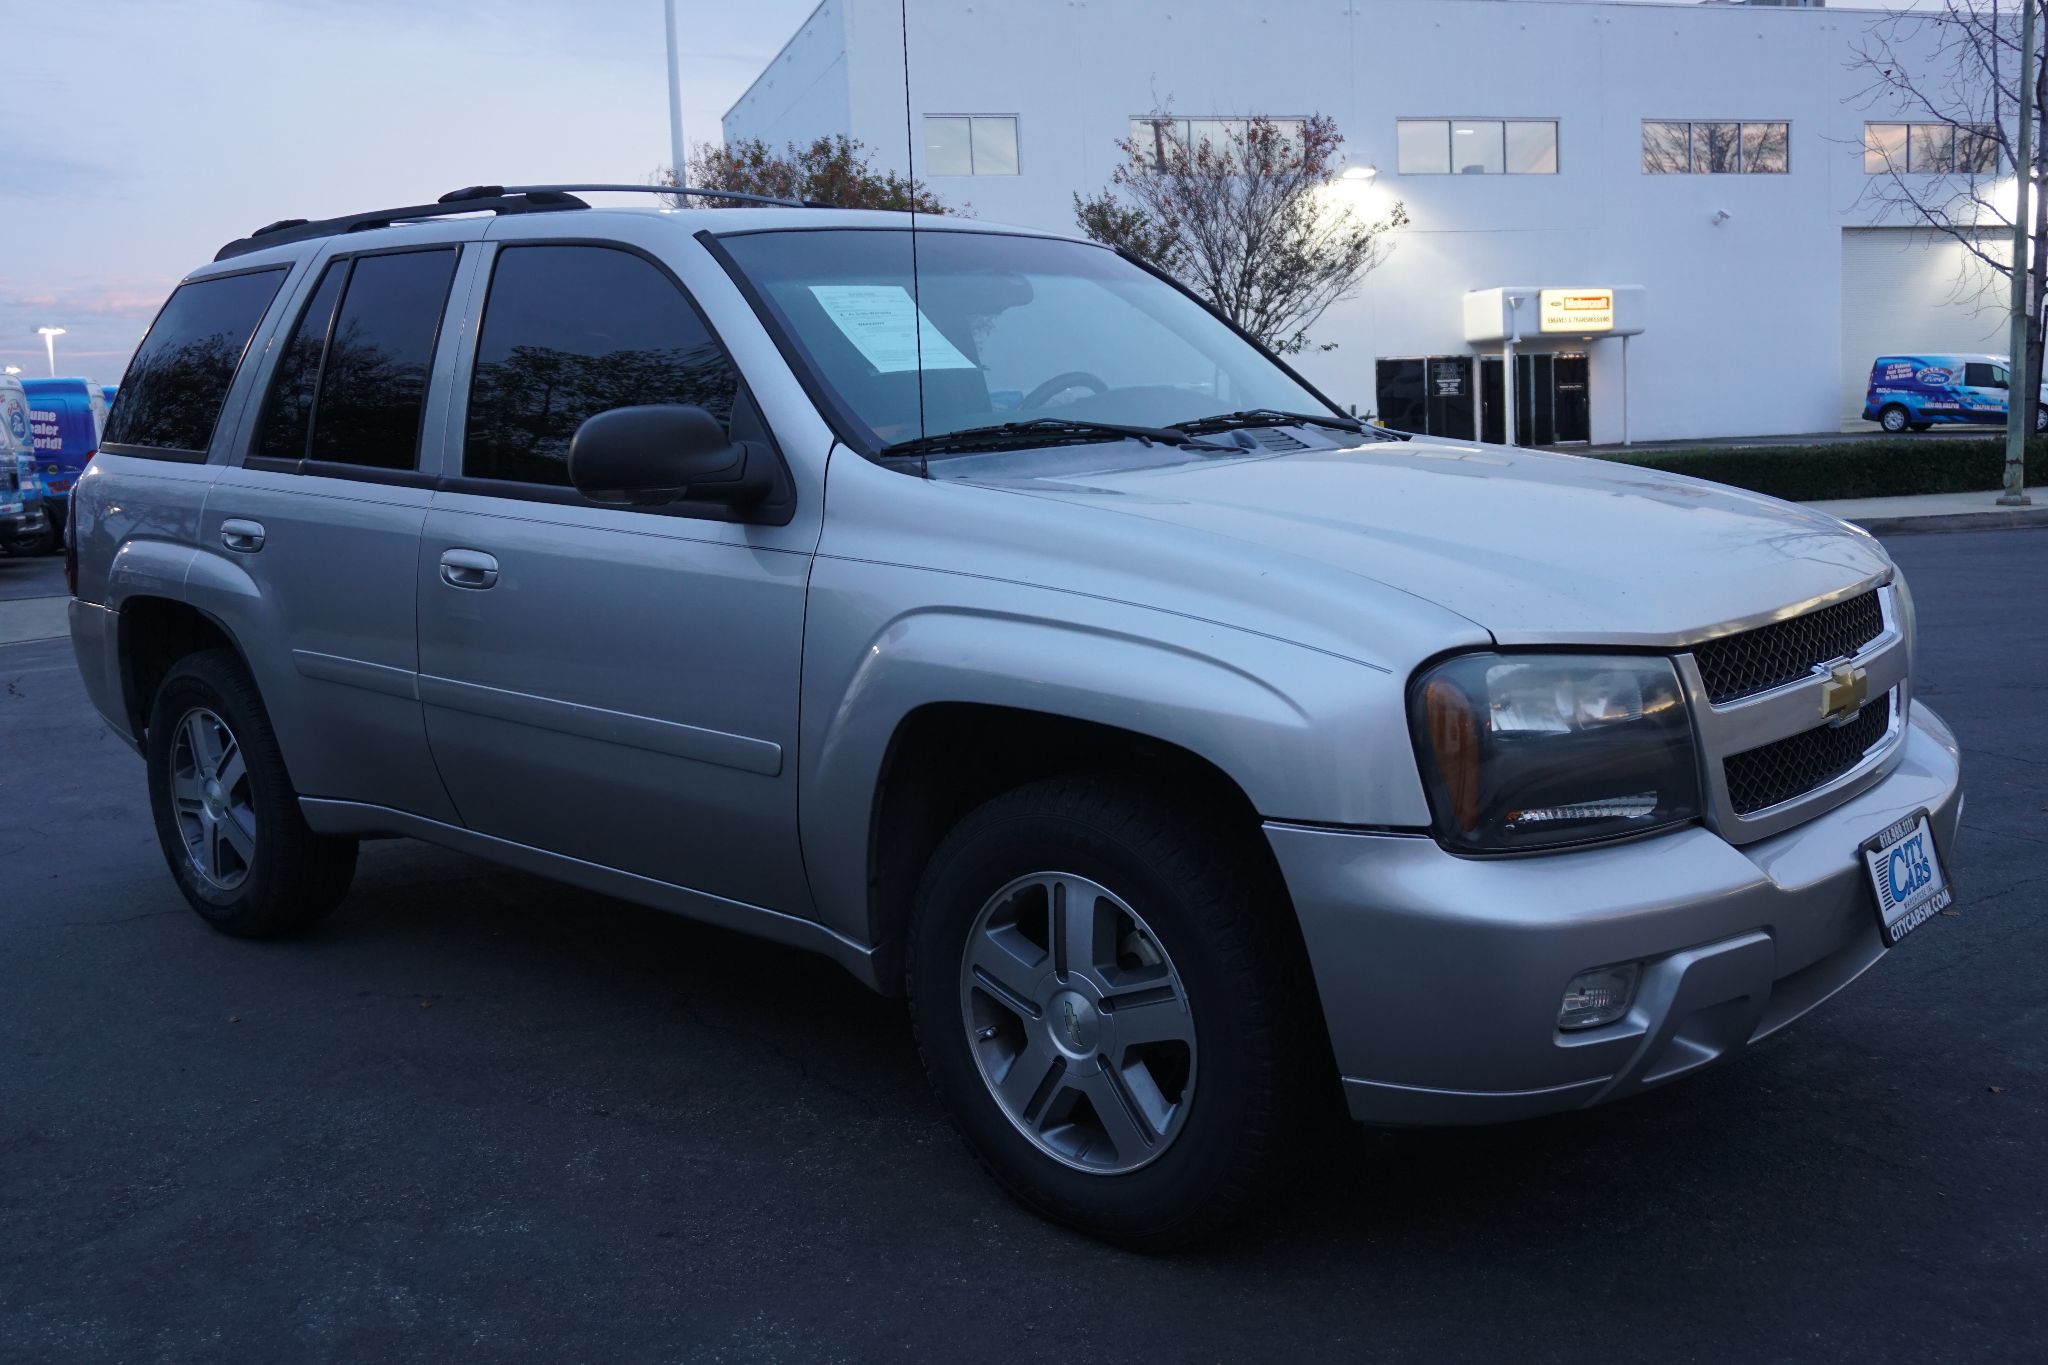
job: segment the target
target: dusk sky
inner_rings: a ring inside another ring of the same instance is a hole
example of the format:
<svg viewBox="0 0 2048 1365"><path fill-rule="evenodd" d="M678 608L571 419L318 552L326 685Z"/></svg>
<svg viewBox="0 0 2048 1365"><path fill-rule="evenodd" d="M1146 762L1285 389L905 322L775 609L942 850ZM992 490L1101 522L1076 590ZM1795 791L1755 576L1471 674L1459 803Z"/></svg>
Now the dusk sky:
<svg viewBox="0 0 2048 1365"><path fill-rule="evenodd" d="M471 182L645 181L668 160L663 9L660 0L0 0L8 76L0 87L0 364L46 372L38 325L62 326L58 369L112 383L173 282L228 240L281 217L317 217L428 199ZM686 137L716 141L720 116L815 5L815 0L683 1Z"/></svg>
<svg viewBox="0 0 2048 1365"><path fill-rule="evenodd" d="M0 362L47 373L38 325L59 325L58 370L113 383L171 285L225 242L280 217L316 217L430 199L447 190L477 182L644 181L669 160L662 0L0 0L7 75L0 88ZM717 141L719 117L815 5L815 0L748 0L743 6L683 0L686 138Z"/></svg>

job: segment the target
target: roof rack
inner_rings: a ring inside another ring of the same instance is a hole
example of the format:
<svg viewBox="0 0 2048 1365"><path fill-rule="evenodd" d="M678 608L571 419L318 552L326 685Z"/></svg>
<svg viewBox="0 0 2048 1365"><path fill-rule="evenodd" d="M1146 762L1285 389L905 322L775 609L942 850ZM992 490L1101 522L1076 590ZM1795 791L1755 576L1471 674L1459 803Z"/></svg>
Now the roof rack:
<svg viewBox="0 0 2048 1365"><path fill-rule="evenodd" d="M771 206L820 208L832 206L813 201L682 185L615 184L577 184L530 186L473 186L442 196L442 202L452 202L463 196L484 196L526 194L565 194L599 192L644 193L676 197L700 197Z"/></svg>
<svg viewBox="0 0 2048 1365"><path fill-rule="evenodd" d="M275 246L384 227L398 223L482 212L501 214L579 210L591 207L576 192L632 192L701 197L784 207L821 207L799 201L730 191L710 190L686 186L658 186L623 184L520 186L478 185L451 191L433 203L377 210L320 220L284 219L267 225L218 249L215 262Z"/></svg>

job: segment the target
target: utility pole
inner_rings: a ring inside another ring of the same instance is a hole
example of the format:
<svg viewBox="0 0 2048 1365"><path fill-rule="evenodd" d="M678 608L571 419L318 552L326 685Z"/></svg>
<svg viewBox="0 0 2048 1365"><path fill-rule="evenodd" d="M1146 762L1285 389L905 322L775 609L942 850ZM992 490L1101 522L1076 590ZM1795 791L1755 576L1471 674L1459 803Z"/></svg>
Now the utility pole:
<svg viewBox="0 0 2048 1365"><path fill-rule="evenodd" d="M2030 226L2035 209L2034 101L2039 77L2035 56L2035 0L2022 0L2021 49L2016 81L2019 110L2016 155L2016 205L2013 223L2013 253L2011 275L2011 329L2005 469L1999 506L2030 506L2025 490L2025 454L2039 404L2039 377L2028 372L2030 317L2028 290Z"/></svg>
<svg viewBox="0 0 2048 1365"><path fill-rule="evenodd" d="M683 130L679 67L679 52L676 11L676 0L665 0L666 34L670 128L673 172L678 186L687 182L686 154Z"/></svg>

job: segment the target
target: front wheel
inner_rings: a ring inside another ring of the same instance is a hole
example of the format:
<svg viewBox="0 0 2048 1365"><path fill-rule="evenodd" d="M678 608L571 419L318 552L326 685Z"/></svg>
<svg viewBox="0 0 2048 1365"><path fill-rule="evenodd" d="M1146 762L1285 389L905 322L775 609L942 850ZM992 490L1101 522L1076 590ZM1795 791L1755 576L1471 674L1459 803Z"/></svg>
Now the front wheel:
<svg viewBox="0 0 2048 1365"><path fill-rule="evenodd" d="M189 903L211 927L239 937L273 937L306 929L337 907L353 877L357 843L316 834L305 823L261 699L235 653L221 648L188 656L172 667L153 699L147 731L149 790L158 839L174 877Z"/></svg>
<svg viewBox="0 0 2048 1365"><path fill-rule="evenodd" d="M984 1165L1027 1208L1095 1236L1146 1251L1184 1244L1239 1216L1296 1166L1301 1144L1318 1130L1334 1077L1292 911L1259 844L1167 794L1093 778L1043 781L999 797L968 816L941 845L924 877L913 918L909 990L921 1054L940 1099Z"/></svg>
<svg viewBox="0 0 2048 1365"><path fill-rule="evenodd" d="M1894 404L1884 408L1880 414L1879 420L1881 428L1887 433L1898 434L1907 430L1911 422L1911 418L1904 407Z"/></svg>

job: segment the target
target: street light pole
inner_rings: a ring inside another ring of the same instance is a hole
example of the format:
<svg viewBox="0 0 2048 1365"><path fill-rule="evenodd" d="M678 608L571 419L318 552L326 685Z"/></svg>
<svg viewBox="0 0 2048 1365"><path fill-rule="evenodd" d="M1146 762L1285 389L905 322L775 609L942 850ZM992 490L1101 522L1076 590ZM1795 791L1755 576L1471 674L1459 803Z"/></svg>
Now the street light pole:
<svg viewBox="0 0 2048 1365"><path fill-rule="evenodd" d="M57 336L65 334L67 329L60 327L42 326L37 329L38 333L45 338L50 377L56 377L56 369L54 359L54 341Z"/></svg>
<svg viewBox="0 0 2048 1365"><path fill-rule="evenodd" d="M679 70L679 51L676 9L676 0L665 0L669 106L673 172L678 186L687 182L686 156L683 130Z"/></svg>
<svg viewBox="0 0 2048 1365"><path fill-rule="evenodd" d="M2039 407L2038 386L2041 378L2028 372L2030 317L2027 284L2029 269L2029 224L2034 210L2034 102L2038 76L2035 59L2035 0L2021 0L2021 55L2015 84L2018 98L2018 135L2016 147L2016 205L2013 223L2013 252L2010 282L2011 329L2006 450L2003 485L1999 506L2030 506L2025 490L2025 447Z"/></svg>

